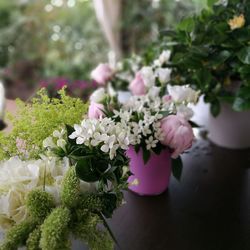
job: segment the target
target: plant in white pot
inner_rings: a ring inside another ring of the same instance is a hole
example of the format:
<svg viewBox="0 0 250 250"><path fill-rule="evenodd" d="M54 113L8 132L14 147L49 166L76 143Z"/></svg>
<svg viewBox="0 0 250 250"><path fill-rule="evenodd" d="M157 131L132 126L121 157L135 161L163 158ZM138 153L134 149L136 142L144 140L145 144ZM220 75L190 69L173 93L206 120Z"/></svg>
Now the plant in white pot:
<svg viewBox="0 0 250 250"><path fill-rule="evenodd" d="M209 136L212 141L219 145L231 148L239 148L250 147L250 129L250 43L250 2L242 0L230 0L226 1L210 1L211 6L204 10L197 16L187 18L182 21L174 31L164 31L160 46L171 49L171 61L163 66L172 68L172 84L180 85L185 84L189 84L194 88L200 91L204 97L204 101L210 105L211 117L210 115L207 124L209 131Z"/></svg>

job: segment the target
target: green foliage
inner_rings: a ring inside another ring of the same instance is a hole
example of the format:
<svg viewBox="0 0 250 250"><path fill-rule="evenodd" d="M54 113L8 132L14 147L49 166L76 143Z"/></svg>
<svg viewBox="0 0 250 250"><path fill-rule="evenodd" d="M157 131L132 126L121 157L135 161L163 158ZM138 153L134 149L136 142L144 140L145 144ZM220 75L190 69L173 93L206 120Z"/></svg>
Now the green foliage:
<svg viewBox="0 0 250 250"><path fill-rule="evenodd" d="M31 1L33 0L22 1L14 0L10 1L0 0L0 66L9 66L11 70L11 79L16 77L20 80L21 75L14 70L16 65L23 64L29 62L31 74L26 74L24 84L28 82L35 84L35 79L43 77L68 76L71 80L89 78L89 72L99 61L106 61L106 54L108 50L108 44L104 41L102 32L96 19L92 1L75 1L75 6L69 7L66 2L61 6L55 6L49 1ZM37 65L38 69L32 78L34 69L33 65ZM52 10L46 11L49 5Z"/></svg>
<svg viewBox="0 0 250 250"><path fill-rule="evenodd" d="M78 201L79 201L80 191L80 181L76 174L75 167L71 167L66 174L64 178L62 183L61 198L63 204L69 207L74 207L76 206Z"/></svg>
<svg viewBox="0 0 250 250"><path fill-rule="evenodd" d="M28 194L27 198L27 202L26 205L29 213L35 221L40 222L41 222L44 220L54 207L55 206L53 196L46 192L41 190L33 190Z"/></svg>
<svg viewBox="0 0 250 250"><path fill-rule="evenodd" d="M32 98L31 103L25 103L21 101L17 101L18 107L18 112L14 115L9 114L8 117L13 125L12 131L8 134L1 132L0 135L0 161L14 155L18 155L22 158L38 158L43 149L42 144L44 139L51 135L55 129L63 127L65 123L72 125L80 122L84 114L86 113L87 105L83 103L80 99L70 97L65 94L65 90L59 91L60 99L55 98L51 99L46 95L45 90L40 90L36 98Z"/></svg>
<svg viewBox="0 0 250 250"><path fill-rule="evenodd" d="M0 246L0 250L17 250L18 248L19 247L24 245L30 233L31 232L32 232L35 226L34 222L28 220L28 221L21 222L21 223L14 226L8 231L4 241L2 245Z"/></svg>
<svg viewBox="0 0 250 250"><path fill-rule="evenodd" d="M47 217L41 227L41 234L40 247L44 250L63 250L69 249L71 248L67 245L68 233L69 233L68 226L71 219L71 217L69 209L61 207L57 207L59 208L54 209L51 214Z"/></svg>
<svg viewBox="0 0 250 250"><path fill-rule="evenodd" d="M172 83L177 85L186 84L190 84L195 88L201 91L205 96L205 101L211 103L211 111L214 116L218 115L220 111L220 102L225 101L230 102L235 110L240 111L250 109L249 93L250 73L249 75L250 53L249 45L250 35L249 29L250 25L250 2L240 0L234 1L228 1L228 4L219 4L211 5L216 1L210 0L208 4L210 8L205 9L198 15L184 19L173 32L166 33L161 42L161 47L172 49L171 62L167 67L173 67L172 79ZM234 17L238 17L242 14L245 21L239 22L238 28L231 28L229 23Z"/></svg>

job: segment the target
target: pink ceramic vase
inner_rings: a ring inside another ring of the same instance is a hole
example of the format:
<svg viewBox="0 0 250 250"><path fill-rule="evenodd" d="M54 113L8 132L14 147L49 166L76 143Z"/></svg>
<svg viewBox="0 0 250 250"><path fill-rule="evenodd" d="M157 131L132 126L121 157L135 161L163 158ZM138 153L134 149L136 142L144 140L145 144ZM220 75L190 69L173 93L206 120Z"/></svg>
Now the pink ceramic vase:
<svg viewBox="0 0 250 250"><path fill-rule="evenodd" d="M130 146L130 147L127 151L127 155L130 159L130 170L132 174L128 179L129 185L129 189L134 192L140 195L158 195L164 192L168 188L171 172L171 158L170 153L168 149L163 150L159 156L151 152L151 156L148 162L144 165L142 150L137 153L135 152L134 147Z"/></svg>

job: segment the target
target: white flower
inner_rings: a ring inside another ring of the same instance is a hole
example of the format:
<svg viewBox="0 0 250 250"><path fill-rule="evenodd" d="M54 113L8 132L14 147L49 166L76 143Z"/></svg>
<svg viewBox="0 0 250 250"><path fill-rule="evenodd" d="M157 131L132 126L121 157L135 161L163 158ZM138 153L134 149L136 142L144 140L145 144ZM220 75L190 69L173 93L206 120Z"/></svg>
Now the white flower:
<svg viewBox="0 0 250 250"><path fill-rule="evenodd" d="M170 81L171 77L171 75L172 69L168 68L158 68L156 71L156 76L158 76L159 80L162 83L160 84L164 84Z"/></svg>
<svg viewBox="0 0 250 250"><path fill-rule="evenodd" d="M149 88L153 86L154 86L155 82L155 78L154 73L152 67L146 66L144 67L140 70L140 71L146 87Z"/></svg>
<svg viewBox="0 0 250 250"><path fill-rule="evenodd" d="M65 148L66 143L67 144L65 140L63 139L58 139L57 142L57 146L63 148Z"/></svg>
<svg viewBox="0 0 250 250"><path fill-rule="evenodd" d="M105 90L104 88L100 88L96 90L95 90L90 97L90 101L97 103L100 103L105 99L106 95Z"/></svg>
<svg viewBox="0 0 250 250"><path fill-rule="evenodd" d="M187 86L172 86L168 85L167 90L168 88L168 92L172 98L174 102L180 103L184 102L191 103L196 103L198 99L200 93Z"/></svg>
<svg viewBox="0 0 250 250"><path fill-rule="evenodd" d="M52 137L47 137L43 142L43 147L46 148L50 147L51 148L55 148L56 146L56 144L54 142Z"/></svg>
<svg viewBox="0 0 250 250"><path fill-rule="evenodd" d="M148 97L149 96L152 98L158 97L160 92L160 87L159 87L154 86L150 88L148 93Z"/></svg>
<svg viewBox="0 0 250 250"><path fill-rule="evenodd" d="M152 149L150 148L155 148L157 143L158 143L158 140L156 140L152 137L154 136L150 136L149 138L145 140L146 144L147 151L148 150Z"/></svg>
<svg viewBox="0 0 250 250"><path fill-rule="evenodd" d="M162 65L159 59L157 59L153 61L153 65L157 67L161 67Z"/></svg>
<svg viewBox="0 0 250 250"><path fill-rule="evenodd" d="M179 115L183 117L187 120L190 120L194 114L193 110L190 108L182 104L178 106L177 107L177 115Z"/></svg>
<svg viewBox="0 0 250 250"><path fill-rule="evenodd" d="M117 96L117 93L114 89L111 84L108 84L108 86L107 91L109 96L113 97Z"/></svg>
<svg viewBox="0 0 250 250"><path fill-rule="evenodd" d="M161 65L169 61L171 55L171 51L169 50L164 50L160 55L158 61L159 59L160 65Z"/></svg>
<svg viewBox="0 0 250 250"><path fill-rule="evenodd" d="M56 137L60 139L64 137L62 136L64 136L66 131L65 130L65 129L60 130L62 131L55 130L53 133L53 137Z"/></svg>

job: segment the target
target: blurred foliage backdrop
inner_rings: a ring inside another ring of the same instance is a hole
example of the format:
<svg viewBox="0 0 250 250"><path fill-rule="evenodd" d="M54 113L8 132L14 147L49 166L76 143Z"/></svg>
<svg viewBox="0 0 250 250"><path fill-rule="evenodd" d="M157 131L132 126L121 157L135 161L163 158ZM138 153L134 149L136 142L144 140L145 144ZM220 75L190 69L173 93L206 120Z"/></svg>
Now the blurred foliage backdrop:
<svg viewBox="0 0 250 250"><path fill-rule="evenodd" d="M108 60L107 56L109 47L97 22L92 0L14 0L8 1L4 0L0 0L0 74L10 92L13 97L20 95L21 92L26 93L27 89L35 87L37 83L45 79L60 77L65 77L71 80L88 80L91 69L100 62L104 62ZM167 27L173 27L183 17L198 11L206 5L206 0L145 0L141 1L127 0L122 0L122 19L121 26L123 55L128 56L132 53L139 53L152 41L156 39L159 31ZM26 94L22 98L27 98Z"/></svg>

